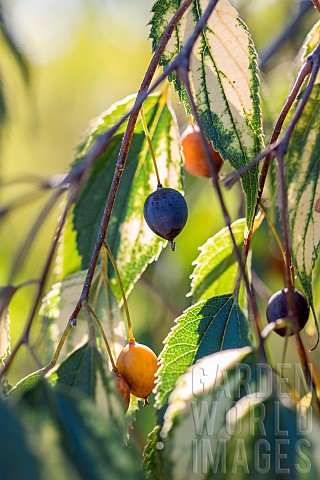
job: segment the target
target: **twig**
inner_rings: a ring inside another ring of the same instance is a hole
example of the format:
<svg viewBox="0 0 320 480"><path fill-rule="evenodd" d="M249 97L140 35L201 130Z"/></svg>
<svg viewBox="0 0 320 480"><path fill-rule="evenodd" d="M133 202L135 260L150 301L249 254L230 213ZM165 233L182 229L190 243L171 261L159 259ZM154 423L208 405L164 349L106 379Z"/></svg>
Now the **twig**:
<svg viewBox="0 0 320 480"><path fill-rule="evenodd" d="M297 97L306 78L312 72L312 63L307 59L301 69L290 93L281 111L277 120L270 139L269 145L263 152L259 153L254 160L237 171L225 178L225 185L229 188L245 174L261 161L265 159L260 175L258 197L257 201L259 202L262 197L264 187L271 159L273 155L274 150L277 146L277 141L281 132L284 122L294 102Z"/></svg>
<svg viewBox="0 0 320 480"><path fill-rule="evenodd" d="M14 278L26 256L30 248L35 237L39 231L44 221L55 204L58 200L63 191L62 189L58 189L50 198L43 208L34 224L32 226L25 240L16 257L12 263L11 269L9 274L8 283L11 284Z"/></svg>
<svg viewBox="0 0 320 480"><path fill-rule="evenodd" d="M312 6L310 0L302 1L298 12L285 29L266 51L260 54L260 58L259 67L262 70L276 52L292 35L296 33L298 26L304 17L307 12L309 11Z"/></svg>
<svg viewBox="0 0 320 480"><path fill-rule="evenodd" d="M78 192L78 188L75 188L71 193L59 223L52 243L40 278L38 290L35 298L27 321L24 329L19 339L0 373L0 379L4 376L10 367L18 351L23 344L28 344L30 331L32 326L33 320L37 311L39 303L42 297L45 284L59 239L61 234L71 205L74 200L76 195Z"/></svg>
<svg viewBox="0 0 320 480"><path fill-rule="evenodd" d="M103 214L95 246L93 251L84 285L79 299L71 315L69 320L72 325L76 325L76 319L81 309L82 302L88 298L94 273L100 252L108 227L115 199L122 174L124 169L129 148L140 109L144 100L175 68L179 59L184 58L185 51L191 51L193 45L201 31L204 27L208 17L208 13L212 11L217 1L211 0L206 10L200 19L195 30L188 41L174 61L168 66L149 90L148 90L157 67L163 52L177 24L193 0L185 0L181 5L169 23L162 37L154 54L137 95L134 106L129 114L124 117L111 129L97 139L97 143L92 148L87 157L87 162L92 162L105 150L112 135L129 116L128 124L124 135L108 197Z"/></svg>
<svg viewBox="0 0 320 480"><path fill-rule="evenodd" d="M201 139L205 152L208 165L210 169L213 185L217 194L220 205L224 218L225 224L227 225L239 267L240 273L244 282L251 312L253 313L254 327L258 342L259 352L263 361L267 363L267 359L261 335L262 326L255 300L253 296L243 260L242 255L234 236L231 225L231 219L224 201L219 182L217 169L211 157L209 146L207 143L205 134L199 114L192 94L188 73L188 67L184 66L180 66L177 72L185 87L192 112L198 126Z"/></svg>
<svg viewBox="0 0 320 480"><path fill-rule="evenodd" d="M28 192L20 197L9 203L0 209L0 222L3 220L11 213L15 210L32 202L42 197L43 193L47 189L41 188L35 191Z"/></svg>
<svg viewBox="0 0 320 480"><path fill-rule="evenodd" d="M320 14L320 0L312 0L313 3L315 7L318 11Z"/></svg>

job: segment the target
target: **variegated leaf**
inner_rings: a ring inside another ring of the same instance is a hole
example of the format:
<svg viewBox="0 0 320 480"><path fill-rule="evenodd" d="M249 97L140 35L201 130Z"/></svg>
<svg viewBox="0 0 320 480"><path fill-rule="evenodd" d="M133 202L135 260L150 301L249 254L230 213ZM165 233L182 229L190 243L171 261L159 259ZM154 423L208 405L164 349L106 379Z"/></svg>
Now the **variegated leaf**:
<svg viewBox="0 0 320 480"><path fill-rule="evenodd" d="M320 41L320 21L318 21L313 27L307 36L305 42L303 46L303 51L302 60L305 60L306 57L311 54L314 49L316 48ZM316 83L320 83L320 73L319 71L316 79Z"/></svg>
<svg viewBox="0 0 320 480"><path fill-rule="evenodd" d="M313 90L291 138L288 153L285 160L288 191L289 213L292 237L293 258L297 273L310 302L312 302L312 272L320 250L320 122L320 85L316 84Z"/></svg>
<svg viewBox="0 0 320 480"><path fill-rule="evenodd" d="M247 28L238 15L237 11L225 0L219 0L206 26L195 44L190 60L190 81L196 104L208 138L212 143L214 148L219 151L224 160L228 160L236 170L252 161L263 146L258 73L255 49ZM165 66L177 55L192 32L202 13L208 4L208 0L196 0L181 20L170 40L160 63ZM154 5L151 31L150 35L155 49L170 19L182 1L157 0ZM258 186L258 168L252 168L242 179L247 201L247 225L250 229L253 218ZM190 109L185 90L177 78L171 77L188 114Z"/></svg>

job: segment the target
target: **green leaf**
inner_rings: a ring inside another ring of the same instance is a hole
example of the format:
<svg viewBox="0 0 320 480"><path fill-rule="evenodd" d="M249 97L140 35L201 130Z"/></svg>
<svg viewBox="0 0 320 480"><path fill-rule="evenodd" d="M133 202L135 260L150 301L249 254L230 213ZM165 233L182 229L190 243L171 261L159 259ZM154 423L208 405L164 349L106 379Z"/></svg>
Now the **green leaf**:
<svg viewBox="0 0 320 480"><path fill-rule="evenodd" d="M39 423L49 418L57 437L56 441L63 454L73 466L80 479L100 480L104 478L115 480L126 478L135 479L141 478L138 473L139 459L132 450L126 448L123 442L122 431L113 423L112 419L107 420L103 415L98 412L95 405L87 397L83 397L79 391L76 396L71 395L71 391L58 390L51 387L43 380L32 390L27 392L20 403L20 411L22 416L29 406L38 415L37 419Z"/></svg>
<svg viewBox="0 0 320 480"><path fill-rule="evenodd" d="M158 373L158 382L156 388L156 396L157 408L161 408L166 404L168 397L180 375L184 373L188 367L204 356L223 350L246 346L251 344L251 340L248 321L236 303L232 294L217 296L207 301L202 301L189 308L176 321L177 325L172 330L165 340L165 346L160 356L160 367Z"/></svg>
<svg viewBox="0 0 320 480"><path fill-rule="evenodd" d="M164 421L160 436L162 440L161 461L167 469L165 478L179 480L187 479L191 471L197 479L217 479L254 480L258 477L268 480L287 478L293 479L304 478L310 479L318 478L320 465L316 455L318 442L319 422L312 414L311 409L299 411L287 395L283 391L269 365L260 363L256 353L247 348L243 348L218 353L204 358L191 367L179 380L169 399L169 405L164 417Z"/></svg>
<svg viewBox="0 0 320 480"><path fill-rule="evenodd" d="M125 291L130 292L134 284L150 262L154 261L159 255L166 242L155 235L146 224L143 214L143 204L148 195L156 189L157 183L153 163L143 129L141 119L136 125L125 168L116 198L106 240L116 259ZM64 242L68 244L68 248L62 248L63 256L61 260L63 266L62 271L71 271L67 254L73 247L81 258L81 270L88 267L97 236L102 215L108 196L122 139L125 124L112 139L106 152L98 158L82 192L76 202L66 232ZM165 95L153 94L144 103L144 111L157 161L162 185L181 190L181 160L176 122L172 111L167 107ZM135 98L131 96L114 105L103 115L97 119L88 137L83 143L76 160L76 164L85 156L99 134L107 130L132 108ZM113 289L119 302L123 299L111 264L108 266ZM77 261L72 253L72 263L77 269Z"/></svg>
<svg viewBox="0 0 320 480"><path fill-rule="evenodd" d="M0 445L0 480L32 478L34 480L38 480L42 479L39 462L31 450L23 427L18 417L12 409L5 403L1 399L0 404L0 422L1 426Z"/></svg>
<svg viewBox="0 0 320 480"><path fill-rule="evenodd" d="M61 385L76 388L94 399L96 395L97 373L102 360L101 356L97 350L88 343L87 343L76 350L53 372L51 374L48 380L55 385Z"/></svg>
<svg viewBox="0 0 320 480"><path fill-rule="evenodd" d="M263 147L257 56L253 43L246 26L239 17L235 9L225 0L219 0L206 26L200 35L193 49L190 60L190 81L197 107L208 138L212 143L215 150L219 151L224 160L229 160L232 166L237 169L251 162ZM190 35L207 5L208 0L196 0L181 20L174 32L161 59L161 65L166 66L179 52ZM155 50L169 21L182 1L159 0L154 3L150 35L153 41L153 50ZM254 214L258 187L258 168L253 168L242 178L247 204L247 225L250 229ZM174 74L171 78L189 115L190 108L184 87Z"/></svg>
<svg viewBox="0 0 320 480"><path fill-rule="evenodd" d="M164 478L163 473L163 467L161 459L161 454L159 454L163 444L159 435L160 434L161 426L156 424L154 428L148 436L148 441L145 448L143 453L144 459L144 466L146 473L146 477L155 480L161 480Z"/></svg>
<svg viewBox="0 0 320 480"><path fill-rule="evenodd" d="M251 379L245 376L257 360L257 355L248 347L221 352L205 357L189 368L185 374L181 376L169 398L169 405L164 416L164 420L160 435L164 446L159 453L161 457L162 464L166 465L166 478L177 480L189 478L190 472L199 475L195 478L206 478L206 472L203 468L199 471L195 471L196 465L192 463L198 457L192 457L194 443L204 439L204 443L210 440L212 450L219 438L220 432L226 424L226 413L241 396L241 380L243 385Z"/></svg>
<svg viewBox="0 0 320 480"><path fill-rule="evenodd" d="M20 394L24 392L29 389L33 388L40 380L44 375L45 373L46 367L44 367L28 375L19 381L14 387L10 389L9 393L10 397L13 394L20 393Z"/></svg>
<svg viewBox="0 0 320 480"><path fill-rule="evenodd" d="M289 214L292 240L293 259L297 274L299 278L310 303L313 303L312 286L312 273L320 248L320 164L319 160L320 140L320 84L315 84L308 101L296 126L290 141L288 152L285 161L287 185Z"/></svg>
<svg viewBox="0 0 320 480"><path fill-rule="evenodd" d="M191 276L191 291L189 295L193 295L193 301L205 300L215 296L221 295L227 292L233 292L238 272L238 267L233 249L233 244L230 236L228 227L225 227L212 237L200 248L201 252L197 258L193 263L195 267ZM239 247L243 244L244 232L246 224L245 219L239 219L231 225L236 242Z"/></svg>
<svg viewBox="0 0 320 480"><path fill-rule="evenodd" d="M310 411L305 415L298 411L289 398L284 395L278 397L273 395L262 402L258 392L254 397L250 396L241 399L230 412L229 429L237 433L229 435L225 451L225 465L223 470L216 465L219 474L214 477L218 479L232 478L239 480L256 479L259 472L264 480L270 480L286 478L295 479L313 479L319 477L320 471L318 460L314 461L318 450L318 443L311 439L310 434L311 428L313 437L316 432L319 436L320 430L318 419L313 417Z"/></svg>

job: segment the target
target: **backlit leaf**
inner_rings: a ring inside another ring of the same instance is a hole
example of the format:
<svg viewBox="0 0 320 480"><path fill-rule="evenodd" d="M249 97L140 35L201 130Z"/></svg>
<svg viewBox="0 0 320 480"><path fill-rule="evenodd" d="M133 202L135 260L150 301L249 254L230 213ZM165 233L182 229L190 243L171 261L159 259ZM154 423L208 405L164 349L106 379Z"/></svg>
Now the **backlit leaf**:
<svg viewBox="0 0 320 480"><path fill-rule="evenodd" d="M208 138L212 143L215 150L219 151L224 160L229 160L232 166L237 169L252 161L263 147L258 72L256 51L246 26L227 0L219 0L206 26L197 40L190 58L190 81L196 104ZM208 0L196 0L180 21L172 36L162 57L161 63L164 67L177 55L190 36L202 13L208 4ZM154 4L150 35L153 41L154 51L169 21L182 1L157 0ZM250 229L253 218L258 186L258 168L253 168L242 179L247 201L247 225ZM185 90L180 81L173 74L171 78L189 115L190 109Z"/></svg>
<svg viewBox="0 0 320 480"><path fill-rule="evenodd" d="M148 195L157 188L157 183L153 162L140 119L136 125L126 164L117 194L107 235L107 242L116 260L125 290L128 293L149 263L157 258L166 242L155 235L146 224L143 214L143 204ZM74 248L81 260L81 270L88 267L99 229L101 218L108 196L126 123L112 139L106 152L98 158L82 192L75 204L69 221L65 241L67 248L62 248L62 270L71 273L68 256L71 251L72 265L77 269L77 262L73 253ZM159 171L161 182L166 186L181 190L181 161L176 123L173 113L166 104L166 95L154 94L145 101L143 107ZM97 119L91 131L83 143L76 160L76 164L82 159L93 144L97 136L107 130L132 108L135 98L131 96L112 106L107 112ZM109 264L109 275L114 292L119 302L123 299L111 264Z"/></svg>
<svg viewBox="0 0 320 480"><path fill-rule="evenodd" d="M87 343L70 354L68 357L49 377L49 381L57 385L61 385L76 389L95 399L96 394L97 374L99 367L102 360L98 350Z"/></svg>
<svg viewBox="0 0 320 480"><path fill-rule="evenodd" d="M124 346L126 336L124 322L116 299L109 285L103 278L99 268L98 267L92 286L89 302L99 319L107 336L111 350L115 359ZM71 274L61 282L54 285L43 301L40 312L48 330L53 325L59 325L62 331L65 326L80 296L84 282L86 273L84 270L75 274ZM74 343L78 343L83 340L83 336L87 331L86 323L84 332L79 322L77 328L72 330L68 338L71 338ZM47 362L51 360L56 342L50 340L47 330L45 338L46 343L49 343L51 354Z"/></svg>
<svg viewBox="0 0 320 480"><path fill-rule="evenodd" d="M302 61L304 61L308 55L310 55L315 48L316 48L320 41L320 21L318 21L313 27L307 36L305 42L303 46L303 50ZM316 83L320 83L320 75L318 71L318 74L316 78Z"/></svg>
<svg viewBox="0 0 320 480"><path fill-rule="evenodd" d="M250 345L251 341L248 322L240 309L235 303L233 294L228 294L212 298L206 301L202 301L194 305L185 311L183 315L176 320L176 325L171 331L165 340L165 346L160 356L160 368L158 372L158 382L156 388L156 397L157 407L160 408L166 404L168 397L180 375L184 373L188 367L204 356L224 350Z"/></svg>
<svg viewBox="0 0 320 480"><path fill-rule="evenodd" d="M293 258L297 273L310 303L312 303L312 273L320 248L320 158L319 154L320 148L320 84L315 84L309 99L297 124L290 141L288 152L285 158L286 173L288 194L289 212L292 240Z"/></svg>
<svg viewBox="0 0 320 480"><path fill-rule="evenodd" d="M197 258L193 263L195 266L191 278L191 293L194 301L204 300L216 296L224 294L226 292L233 292L238 272L238 267L235 256L233 252L233 244L229 232L228 227L225 227L211 238L200 248L201 252ZM245 219L240 219L232 224L232 230L239 248L243 244L243 240L245 227Z"/></svg>

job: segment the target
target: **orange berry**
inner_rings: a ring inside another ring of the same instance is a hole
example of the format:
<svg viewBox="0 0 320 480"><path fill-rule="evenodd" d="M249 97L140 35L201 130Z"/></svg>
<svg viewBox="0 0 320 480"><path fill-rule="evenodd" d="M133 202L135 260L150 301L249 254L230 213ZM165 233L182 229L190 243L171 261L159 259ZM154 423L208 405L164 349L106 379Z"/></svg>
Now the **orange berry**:
<svg viewBox="0 0 320 480"><path fill-rule="evenodd" d="M182 134L181 139L182 149L184 160L184 167L191 175L205 177L210 177L211 175L209 168L207 164L205 150L201 141L200 131L198 126L189 125ZM223 161L219 153L214 150L210 142L208 142L209 147L217 172L221 168Z"/></svg>
<svg viewBox="0 0 320 480"><path fill-rule="evenodd" d="M119 355L116 364L119 372L128 384L131 394L140 398L146 399L150 394L154 388L155 376L158 366L157 358L153 351L148 347L142 344L133 342L126 345Z"/></svg>
<svg viewBox="0 0 320 480"><path fill-rule="evenodd" d="M118 393L122 399L124 403L125 412L128 410L130 402L130 392L129 387L128 385L119 372L112 371L113 376L115 383L116 388Z"/></svg>

